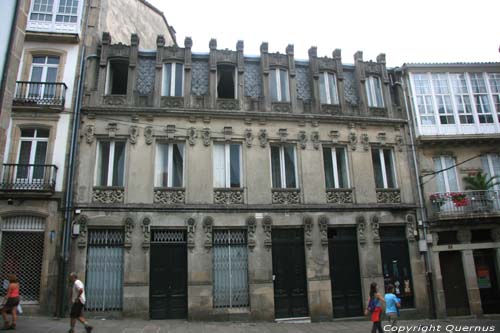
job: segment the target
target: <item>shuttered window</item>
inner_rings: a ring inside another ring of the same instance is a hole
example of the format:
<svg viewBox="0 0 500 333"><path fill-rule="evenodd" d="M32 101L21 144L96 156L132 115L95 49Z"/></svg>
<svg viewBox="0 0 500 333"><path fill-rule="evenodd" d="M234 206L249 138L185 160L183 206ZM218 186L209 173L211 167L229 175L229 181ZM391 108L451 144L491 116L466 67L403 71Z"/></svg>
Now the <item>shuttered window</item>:
<svg viewBox="0 0 500 333"><path fill-rule="evenodd" d="M245 307L249 305L248 288L248 261L246 231L242 230L223 230L219 231L214 231L214 308L221 308Z"/></svg>

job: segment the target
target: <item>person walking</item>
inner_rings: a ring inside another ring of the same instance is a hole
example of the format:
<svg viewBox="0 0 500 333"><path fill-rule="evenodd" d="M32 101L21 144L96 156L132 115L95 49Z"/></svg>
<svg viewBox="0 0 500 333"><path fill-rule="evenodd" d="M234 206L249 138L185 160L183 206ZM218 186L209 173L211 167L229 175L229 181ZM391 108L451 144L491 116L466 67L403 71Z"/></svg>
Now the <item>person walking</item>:
<svg viewBox="0 0 500 333"><path fill-rule="evenodd" d="M371 333L382 333L384 332L382 328L381 323L382 304L385 303L385 300L377 290L377 282L372 282L370 286L370 297L368 301L368 305L365 311L365 315L371 314L370 318L373 323Z"/></svg>
<svg viewBox="0 0 500 333"><path fill-rule="evenodd" d="M6 295L4 299L3 305L1 309L1 314L4 321L4 325L3 330L16 329L17 313L17 307L19 304L20 299L19 296L19 282L15 274L8 274L7 278L9 282ZM10 313L12 317L11 323L9 323L7 316L8 313Z"/></svg>
<svg viewBox="0 0 500 333"><path fill-rule="evenodd" d="M384 297L385 302L386 306L386 310L385 312L388 318L389 323L391 327L397 327L397 324L398 310L400 307L400 300L394 293L395 289L394 285L390 284L387 287L387 292Z"/></svg>
<svg viewBox="0 0 500 333"><path fill-rule="evenodd" d="M83 316L83 311L86 300L85 297L84 285L78 278L76 273L72 272L70 275L70 280L73 284L72 291L72 304L70 314L70 329L67 333L74 333L75 323L76 325L76 320L80 321L85 327L87 333L91 332L93 328L87 321Z"/></svg>

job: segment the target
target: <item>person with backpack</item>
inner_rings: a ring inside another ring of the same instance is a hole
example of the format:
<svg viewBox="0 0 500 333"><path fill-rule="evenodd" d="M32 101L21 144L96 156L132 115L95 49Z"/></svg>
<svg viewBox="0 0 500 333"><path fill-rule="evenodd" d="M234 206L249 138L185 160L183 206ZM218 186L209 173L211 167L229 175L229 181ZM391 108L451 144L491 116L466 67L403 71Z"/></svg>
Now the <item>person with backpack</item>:
<svg viewBox="0 0 500 333"><path fill-rule="evenodd" d="M384 298L381 295L377 290L377 283L373 281L370 285L370 297L368 301L368 305L365 311L365 315L371 314L370 318L373 323L371 333L382 333L384 332L381 325L381 320L382 306L385 302Z"/></svg>

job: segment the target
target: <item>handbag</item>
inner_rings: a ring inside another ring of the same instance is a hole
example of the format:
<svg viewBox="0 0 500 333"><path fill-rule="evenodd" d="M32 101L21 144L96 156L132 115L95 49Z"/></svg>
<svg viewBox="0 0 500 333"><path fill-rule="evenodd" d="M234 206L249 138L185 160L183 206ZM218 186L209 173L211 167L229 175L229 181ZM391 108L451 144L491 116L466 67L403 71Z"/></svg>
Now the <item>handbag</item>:
<svg viewBox="0 0 500 333"><path fill-rule="evenodd" d="M20 302L17 306L17 312L18 314L22 314L23 312Z"/></svg>

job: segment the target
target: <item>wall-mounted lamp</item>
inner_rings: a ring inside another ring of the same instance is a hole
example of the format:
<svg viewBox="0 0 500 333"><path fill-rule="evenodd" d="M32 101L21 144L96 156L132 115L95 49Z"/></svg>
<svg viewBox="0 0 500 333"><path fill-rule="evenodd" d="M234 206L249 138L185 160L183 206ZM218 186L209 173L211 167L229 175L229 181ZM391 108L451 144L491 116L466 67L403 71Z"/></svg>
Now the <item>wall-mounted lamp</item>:
<svg viewBox="0 0 500 333"><path fill-rule="evenodd" d="M72 228L72 237L75 238L79 236L80 232L80 224L78 223L73 223Z"/></svg>

